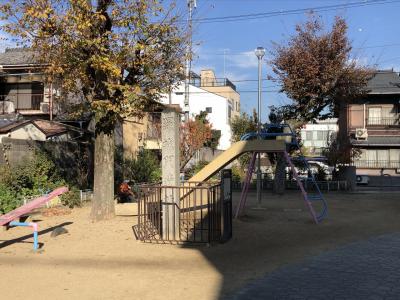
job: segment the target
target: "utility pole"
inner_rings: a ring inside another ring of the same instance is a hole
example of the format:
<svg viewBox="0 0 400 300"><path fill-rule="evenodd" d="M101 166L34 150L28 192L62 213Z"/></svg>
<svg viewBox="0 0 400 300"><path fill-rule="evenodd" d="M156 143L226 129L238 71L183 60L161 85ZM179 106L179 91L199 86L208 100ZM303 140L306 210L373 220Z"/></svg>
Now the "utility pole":
<svg viewBox="0 0 400 300"><path fill-rule="evenodd" d="M192 21L193 9L196 8L196 0L187 0L188 10L188 17L187 21L189 38L187 47L186 56L185 80L185 94L184 105L185 121L189 121L189 96L190 74L191 69L192 53Z"/></svg>

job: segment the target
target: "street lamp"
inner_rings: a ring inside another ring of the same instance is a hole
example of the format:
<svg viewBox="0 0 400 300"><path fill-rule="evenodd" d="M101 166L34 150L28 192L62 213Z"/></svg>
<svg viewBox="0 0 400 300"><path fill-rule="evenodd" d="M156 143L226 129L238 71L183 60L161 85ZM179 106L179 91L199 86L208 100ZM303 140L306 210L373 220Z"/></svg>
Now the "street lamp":
<svg viewBox="0 0 400 300"><path fill-rule="evenodd" d="M257 123L257 137L260 141L261 137L261 95L262 73L262 60L265 54L265 49L262 47L257 47L255 50L255 55L257 56L258 60L258 107L257 114L258 118ZM257 208L261 210L261 158L261 154L259 151L258 154L257 177Z"/></svg>

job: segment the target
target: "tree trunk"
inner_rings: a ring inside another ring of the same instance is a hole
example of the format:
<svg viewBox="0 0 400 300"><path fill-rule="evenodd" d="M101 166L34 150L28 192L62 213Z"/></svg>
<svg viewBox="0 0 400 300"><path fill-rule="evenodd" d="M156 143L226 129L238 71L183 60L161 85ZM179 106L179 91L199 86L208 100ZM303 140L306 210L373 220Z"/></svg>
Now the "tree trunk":
<svg viewBox="0 0 400 300"><path fill-rule="evenodd" d="M273 192L279 194L284 194L285 190L286 164L285 159L283 153L277 153L276 165L275 172L275 176L273 186Z"/></svg>
<svg viewBox="0 0 400 300"><path fill-rule="evenodd" d="M108 134L101 133L96 135L95 142L94 167L94 194L91 211L91 220L96 221L107 219L114 217L114 143L114 134Z"/></svg>

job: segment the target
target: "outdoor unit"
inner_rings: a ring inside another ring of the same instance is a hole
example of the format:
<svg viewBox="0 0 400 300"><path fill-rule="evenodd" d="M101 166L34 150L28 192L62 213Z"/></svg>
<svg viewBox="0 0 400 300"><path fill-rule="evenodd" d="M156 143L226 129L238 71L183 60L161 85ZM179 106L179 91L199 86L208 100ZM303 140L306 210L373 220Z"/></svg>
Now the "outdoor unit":
<svg viewBox="0 0 400 300"><path fill-rule="evenodd" d="M356 132L355 135L356 139L367 139L368 137L368 133L366 128L358 128L357 130L356 128Z"/></svg>
<svg viewBox="0 0 400 300"><path fill-rule="evenodd" d="M42 113L49 113L49 103L45 102L41 102L40 105L40 109Z"/></svg>

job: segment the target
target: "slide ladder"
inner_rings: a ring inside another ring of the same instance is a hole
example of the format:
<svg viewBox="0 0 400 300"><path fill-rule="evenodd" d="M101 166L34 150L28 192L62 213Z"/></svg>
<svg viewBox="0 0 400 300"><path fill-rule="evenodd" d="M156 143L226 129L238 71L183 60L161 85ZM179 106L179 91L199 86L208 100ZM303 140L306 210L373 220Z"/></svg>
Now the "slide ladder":
<svg viewBox="0 0 400 300"><path fill-rule="evenodd" d="M266 124L264 129L260 134L261 139L276 139L283 137L286 141L287 150L283 151L286 160L302 193L305 202L315 222L318 223L322 221L327 215L327 205L308 163L306 159L303 155L299 146L296 135L288 124ZM253 154L248 169L246 178L243 187L239 204L236 210L235 215L236 219L244 208L251 179L254 170L257 152L253 152ZM296 158L302 165L302 166L310 175L308 179L308 184L305 186L297 173L295 166L288 152L291 150L297 150L300 154ZM242 135L241 140L250 140L257 139L258 134L254 132ZM319 202L322 207L321 211L317 214L313 206L313 202ZM313 190L309 193L307 189Z"/></svg>
<svg viewBox="0 0 400 300"><path fill-rule="evenodd" d="M302 193L304 200L310 211L313 218L316 223L320 223L327 215L327 204L319 187L312 172L309 164L307 160L302 153L301 148L297 140L296 135L288 124L282 124L284 127L289 129L292 136L292 141L289 143L292 150L297 150L299 154L295 159L300 163L302 168L305 169L308 175L306 181L307 179L307 183L305 186L302 181L299 177L293 162L293 159L286 150L284 153L285 158L293 174ZM317 214L313 206L313 203L319 203L321 207L321 211Z"/></svg>

